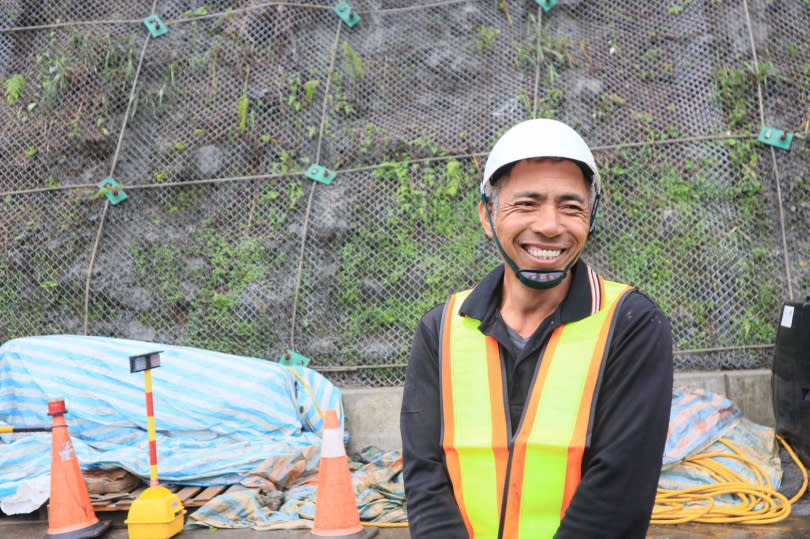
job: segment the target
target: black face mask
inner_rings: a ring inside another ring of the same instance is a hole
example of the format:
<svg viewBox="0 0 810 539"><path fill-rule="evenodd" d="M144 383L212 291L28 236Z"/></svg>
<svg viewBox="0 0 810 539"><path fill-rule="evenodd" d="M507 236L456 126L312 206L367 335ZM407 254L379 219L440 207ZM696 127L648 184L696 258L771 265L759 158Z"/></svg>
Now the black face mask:
<svg viewBox="0 0 810 539"><path fill-rule="evenodd" d="M519 269L512 259L506 254L501 245L495 232L493 220L489 208L489 202L486 194L482 193L481 196L497 248L505 261L515 273L521 283L533 289L550 289L560 284L565 278L568 272L577 259L574 260L562 270L539 270ZM595 219L598 206L601 197L601 193L597 192L594 202L590 218L589 229L589 233L593 232L595 228Z"/></svg>

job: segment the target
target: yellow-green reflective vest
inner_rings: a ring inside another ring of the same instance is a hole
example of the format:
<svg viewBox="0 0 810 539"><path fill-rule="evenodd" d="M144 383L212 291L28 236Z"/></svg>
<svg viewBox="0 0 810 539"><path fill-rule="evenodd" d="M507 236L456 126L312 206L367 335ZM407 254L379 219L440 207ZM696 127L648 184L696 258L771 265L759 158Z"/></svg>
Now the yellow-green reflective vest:
<svg viewBox="0 0 810 539"><path fill-rule="evenodd" d="M478 330L480 321L459 314L459 309L470 290L456 294L448 301L443 315L440 348L440 366L442 413L442 444L454 494L470 538L542 538L554 535L580 480L582 458L591 419L594 396L609 343L616 306L630 286L605 281L589 268L592 297L592 314L584 319L555 329L539 361L521 422L510 446L507 432L508 404L504 391L505 380L497 341Z"/></svg>

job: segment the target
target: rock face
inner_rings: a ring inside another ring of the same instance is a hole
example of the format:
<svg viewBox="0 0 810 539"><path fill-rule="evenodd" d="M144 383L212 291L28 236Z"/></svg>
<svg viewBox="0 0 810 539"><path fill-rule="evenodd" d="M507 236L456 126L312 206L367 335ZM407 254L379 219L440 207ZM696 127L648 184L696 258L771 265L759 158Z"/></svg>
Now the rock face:
<svg viewBox="0 0 810 539"><path fill-rule="evenodd" d="M8 71L8 67L11 57L12 42L10 34L0 34L0 79L5 80L10 74ZM0 25L4 26L2 17L0 19Z"/></svg>
<svg viewBox="0 0 810 539"><path fill-rule="evenodd" d="M223 150L219 147L214 145L208 145L200 148L197 154L197 165L200 175L204 177L213 177L222 169Z"/></svg>
<svg viewBox="0 0 810 539"><path fill-rule="evenodd" d="M534 114L559 118L577 127L594 147L605 178L606 196L589 257L617 278L624 277L665 296L680 344L697 349L763 341L781 289L785 289L775 172L779 169L794 286L810 283L806 144L775 156L749 140L672 142L700 136L755 131L761 122L756 82L762 83L765 123L798 131L807 121L807 12L802 3L749 3L760 70L754 68L747 22L740 3L697 0L666 5L650 0L631 5L564 0L548 13L530 2L468 2L447 5L371 0L364 4L361 24L349 29L329 10L295 4L266 5L250 2L223 17L202 17L229 8L229 3L167 0L157 7L165 19L194 19L172 25L169 35L148 41L143 60L144 27L128 23L0 33L0 82L19 72L26 79L25 102L8 106L0 89L0 192L16 191L0 198L0 339L25 334L83 331L86 317L90 333L192 345L273 358L292 345L331 366L402 364L418 317L453 291L472 286L495 261L475 222L475 187L492 143L505 128ZM8 0L0 11L0 27L65 21L140 17L140 3ZM111 174L130 198L114 206L95 186ZM402 382L401 369L377 369L342 379ZM300 173L313 163L338 171L330 185L313 182ZM751 285L754 267L770 271L774 282ZM454 172L447 167L454 159L463 164Z"/></svg>

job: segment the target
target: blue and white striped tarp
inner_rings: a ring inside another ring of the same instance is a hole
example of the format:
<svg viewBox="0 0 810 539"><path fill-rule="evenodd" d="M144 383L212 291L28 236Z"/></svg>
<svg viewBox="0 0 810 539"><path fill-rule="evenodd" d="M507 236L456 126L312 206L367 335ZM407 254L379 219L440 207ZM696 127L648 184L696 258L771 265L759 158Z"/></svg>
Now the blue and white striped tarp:
<svg viewBox="0 0 810 539"><path fill-rule="evenodd" d="M709 453L732 453L730 449L718 440L723 439L731 443L768 476L776 489L781 485L782 470L773 428L756 424L744 418L740 409L730 400L724 396L699 388L679 387L674 390L668 435L663 460L663 467L659 482L659 489L680 490L715 484L717 480L710 469L688 463L687 459ZM758 484L756 476L750 468L737 459L714 457L714 461L728 468L753 485ZM737 498L727 495L721 503L737 504L741 501Z"/></svg>
<svg viewBox="0 0 810 539"><path fill-rule="evenodd" d="M309 393L290 368L265 360L186 347L111 338L57 335L13 339L0 346L0 425L25 426L50 425L46 402L53 397L64 398L68 412L65 418L82 469L121 467L147 479L149 475L147 424L143 373L129 372L129 356L160 351L161 366L152 372L159 477L161 482L204 486L236 483L267 458L300 451L302 447L320 443L322 420ZM46 433L0 435L0 500L13 494L22 481L50 473L51 435ZM336 408L342 423L343 419L339 389L313 370L295 367L322 409Z"/></svg>

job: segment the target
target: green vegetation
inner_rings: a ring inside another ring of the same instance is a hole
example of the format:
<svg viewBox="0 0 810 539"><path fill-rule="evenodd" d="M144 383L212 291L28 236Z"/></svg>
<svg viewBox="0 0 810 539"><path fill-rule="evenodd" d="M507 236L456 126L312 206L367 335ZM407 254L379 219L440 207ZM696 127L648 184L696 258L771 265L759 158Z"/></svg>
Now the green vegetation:
<svg viewBox="0 0 810 539"><path fill-rule="evenodd" d="M558 37L546 34L540 34L539 49L536 35L530 42L519 42L512 39L512 48L514 52L514 61L516 69L531 70L539 69L541 77L541 84L536 106L531 95L524 88L519 92L517 98L523 109L527 118L538 117L555 118L564 99L564 90L556 86L560 71L569 67L568 42L564 37ZM531 15L530 20L536 20Z"/></svg>
<svg viewBox="0 0 810 539"><path fill-rule="evenodd" d="M757 104L754 93L755 89L751 79L752 73L744 69L733 69L726 65L721 65L714 71L714 79L717 89L716 97L725 112L728 126L730 130L753 129Z"/></svg>
<svg viewBox="0 0 810 539"><path fill-rule="evenodd" d="M342 45L343 57L343 70L335 70L332 74L332 90L327 98L330 112L341 117L353 117L357 115L360 100L361 88L365 79L365 72L362 59L358 53L352 49L349 43L344 41ZM320 83L316 80L311 80L304 85L307 92L313 98ZM329 118L327 117L325 123L326 132L329 132ZM310 127L309 132L310 139L315 135ZM307 84L311 87L306 89Z"/></svg>
<svg viewBox="0 0 810 539"><path fill-rule="evenodd" d="M344 63L348 72L352 74L357 82L362 82L365 76L362 59L352 48L346 40L342 44L344 55Z"/></svg>
<svg viewBox="0 0 810 539"><path fill-rule="evenodd" d="M304 192L302 180L290 180L282 183L268 181L259 183L252 199L250 212L233 222L234 210L241 206L238 196L244 191L238 186L229 186L227 190L229 203L211 210L199 223L199 231L181 242L173 242L164 237L157 242L140 239L129 240L128 247L134 260L140 286L145 288L157 307L137 313L139 321L147 327L174 328L179 324L184 328L184 337L177 337L177 342L245 355L256 355L256 350L264 347L277 319L269 315L277 306L269 303L267 298L254 297L256 291L264 290L290 262L290 251L274 248L274 242L285 235L283 229L292 213L301 211ZM149 217L153 225L165 231L175 230L176 224L196 214L206 199L205 189L171 189ZM252 298L252 307L246 311L245 298Z"/></svg>
<svg viewBox="0 0 810 539"><path fill-rule="evenodd" d="M247 88L250 72L250 66L248 65L246 69L243 92L237 101L237 110L239 121L239 128L240 132L244 132L247 127L247 122L249 103L249 99L247 95Z"/></svg>
<svg viewBox="0 0 810 539"><path fill-rule="evenodd" d="M483 238L476 210L477 199L475 185L478 180L478 171L469 162L463 163L456 160L440 161L430 164L406 162L388 162L378 166L366 189L383 202L384 212L359 204L351 209L358 229L341 250L342 263L339 272L338 306L348 315L342 328L343 336L348 339L397 328L408 331L428 309L443 301L462 284L471 285L491 268L494 257L481 264ZM376 286L387 291L379 297L372 291Z"/></svg>
<svg viewBox="0 0 810 539"><path fill-rule="evenodd" d="M779 300L779 283L760 276L779 274L779 262L771 245L772 220L762 197L758 169L758 147L752 140L731 140L705 144L700 154L689 154L682 160L665 159L655 147L648 146L621 151L603 173L609 189L609 212L612 221L622 223L621 232L608 231L598 234L597 240L607 253L607 265L611 273L637 285L650 294L671 317L676 334L682 336L677 346L684 349L747 343L752 344L767 342L772 338L774 313ZM719 170L733 170L730 175L718 174ZM733 318L724 319L731 311ZM605 234L611 235L601 243Z"/></svg>
<svg viewBox="0 0 810 539"><path fill-rule="evenodd" d="M19 198L7 196L0 200L0 244L3 248L0 252L0 331L4 340L22 336L66 332L71 323L81 318L84 286L78 279L65 279L65 273L80 260L87 246L81 213L85 200L69 198L61 200L58 212L47 206L34 204L32 198L22 204ZM15 213L21 217L12 222L4 221L3 216Z"/></svg>
<svg viewBox="0 0 810 539"><path fill-rule="evenodd" d="M10 105L14 105L19 100L23 93L25 84L25 81L23 76L19 74L15 74L8 79L4 81L4 85L7 102Z"/></svg>
<svg viewBox="0 0 810 539"><path fill-rule="evenodd" d="M306 103L308 104L312 102L315 96L317 90L320 84L320 80L310 80L304 83L304 88L305 94L304 98Z"/></svg>
<svg viewBox="0 0 810 539"><path fill-rule="evenodd" d="M320 80L316 79L311 79L303 82L301 76L290 76L286 78L286 83L288 94L286 100L286 104L293 112L298 113L312 105L318 88L320 85Z"/></svg>
<svg viewBox="0 0 810 539"><path fill-rule="evenodd" d="M485 25L479 25L478 32L473 39L473 50L480 54L489 51L493 49L497 38L500 34L500 30L496 28Z"/></svg>
<svg viewBox="0 0 810 539"><path fill-rule="evenodd" d="M192 10L187 10L182 14L186 17L199 17L204 16L209 14L209 6L204 5ZM213 9L213 6L210 8Z"/></svg>

